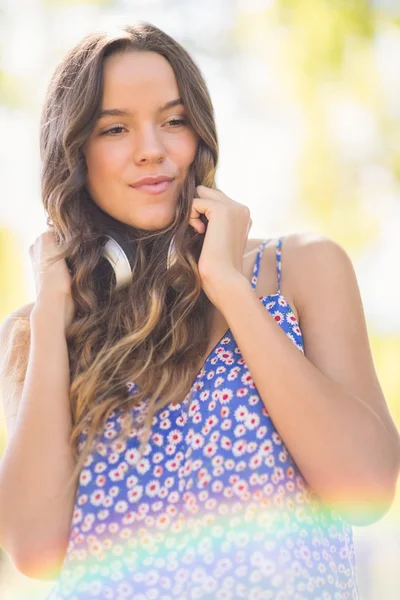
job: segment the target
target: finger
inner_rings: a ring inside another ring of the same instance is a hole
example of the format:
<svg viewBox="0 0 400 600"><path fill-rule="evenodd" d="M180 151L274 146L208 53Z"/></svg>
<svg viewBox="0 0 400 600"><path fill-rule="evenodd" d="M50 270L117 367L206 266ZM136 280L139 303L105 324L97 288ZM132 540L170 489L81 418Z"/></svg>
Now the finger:
<svg viewBox="0 0 400 600"><path fill-rule="evenodd" d="M195 188L200 197L205 198L207 197L212 198L218 198L221 194L222 193L220 189L214 188L210 188L206 186L202 185L200 185Z"/></svg>
<svg viewBox="0 0 400 600"><path fill-rule="evenodd" d="M205 227L204 223L199 219L201 218L190 218L189 220L189 224L199 233L204 233L205 231Z"/></svg>

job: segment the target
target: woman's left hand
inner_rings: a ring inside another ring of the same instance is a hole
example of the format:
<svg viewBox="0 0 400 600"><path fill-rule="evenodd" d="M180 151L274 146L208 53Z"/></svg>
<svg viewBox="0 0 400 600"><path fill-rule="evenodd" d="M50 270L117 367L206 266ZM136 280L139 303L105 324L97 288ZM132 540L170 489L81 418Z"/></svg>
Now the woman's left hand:
<svg viewBox="0 0 400 600"><path fill-rule="evenodd" d="M212 303L218 308L218 293L228 283L244 278L243 271L243 258L252 221L248 207L233 200L219 190L210 188L201 185L196 187L196 191L199 197L194 197L189 223L198 233L206 233L198 265L199 274L202 281L202 287ZM199 217L203 213L208 220L207 229Z"/></svg>

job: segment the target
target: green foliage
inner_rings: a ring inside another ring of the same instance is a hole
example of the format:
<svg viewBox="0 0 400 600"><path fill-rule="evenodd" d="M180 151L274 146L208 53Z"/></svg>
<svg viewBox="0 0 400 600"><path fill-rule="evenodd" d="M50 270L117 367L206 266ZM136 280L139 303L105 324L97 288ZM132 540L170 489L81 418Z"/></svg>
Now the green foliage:
<svg viewBox="0 0 400 600"><path fill-rule="evenodd" d="M348 41L351 37L360 37L370 40L374 33L374 20L372 11L367 2L360 0L300 0L278 0L277 7L279 21L289 27L291 45L298 67L304 69L310 78L325 77L333 70L340 68L345 54Z"/></svg>
<svg viewBox="0 0 400 600"><path fill-rule="evenodd" d="M0 322L2 322L8 314L23 304L27 302L26 296L25 281L22 253L15 235L9 230L0 227Z"/></svg>
<svg viewBox="0 0 400 600"><path fill-rule="evenodd" d="M0 104L11 109L16 109L29 105L29 97L21 81L4 71L0 70Z"/></svg>

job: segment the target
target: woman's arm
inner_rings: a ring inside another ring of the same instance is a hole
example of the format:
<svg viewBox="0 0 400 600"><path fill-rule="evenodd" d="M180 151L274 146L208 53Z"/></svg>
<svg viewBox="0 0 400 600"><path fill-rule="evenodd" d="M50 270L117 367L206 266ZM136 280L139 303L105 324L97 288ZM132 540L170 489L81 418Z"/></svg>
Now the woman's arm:
<svg viewBox="0 0 400 600"><path fill-rule="evenodd" d="M346 520L356 525L366 525L379 519L393 503L400 462L400 442L398 432L389 412L373 365L362 304L351 260L339 245L326 238L308 242L304 236L291 236L291 282L295 282L294 294L304 341L305 356L293 343L262 305L246 279L240 276L218 284L218 301L236 340L267 410L287 448L307 481L324 502L334 507ZM282 280L290 268L284 242L282 252Z"/></svg>
<svg viewBox="0 0 400 600"><path fill-rule="evenodd" d="M69 536L75 493L62 494L63 486L72 473L74 464L68 443L72 425L69 400L69 363L65 333L65 300L62 294L53 295L47 294L38 297L30 316L30 343L29 356L23 388L10 404L8 381L19 350L17 345L7 365L2 364L2 397L8 413L17 413L13 426L8 428L8 442L0 464L0 544L8 553L19 570L26 575L38 579L55 579L64 557ZM4 362L4 349L15 325L15 320L12 314L1 326L1 357Z"/></svg>

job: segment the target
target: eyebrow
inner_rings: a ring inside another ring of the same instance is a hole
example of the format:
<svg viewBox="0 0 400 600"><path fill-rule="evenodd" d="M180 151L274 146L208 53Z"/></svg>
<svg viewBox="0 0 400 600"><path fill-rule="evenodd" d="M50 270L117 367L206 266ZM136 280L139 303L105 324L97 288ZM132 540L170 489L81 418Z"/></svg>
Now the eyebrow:
<svg viewBox="0 0 400 600"><path fill-rule="evenodd" d="M110 109L105 109L99 112L96 119L100 119L107 116L113 116L132 117L133 115L129 110L123 109L114 108ZM183 106L183 102L181 98L177 98L168 102L164 105L159 108L159 113L179 105Z"/></svg>

